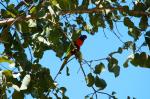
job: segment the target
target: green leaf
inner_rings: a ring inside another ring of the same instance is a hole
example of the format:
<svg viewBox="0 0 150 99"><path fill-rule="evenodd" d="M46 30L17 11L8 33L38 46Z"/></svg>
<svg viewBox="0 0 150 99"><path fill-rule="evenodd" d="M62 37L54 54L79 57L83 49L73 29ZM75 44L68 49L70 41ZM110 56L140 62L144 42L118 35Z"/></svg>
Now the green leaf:
<svg viewBox="0 0 150 99"><path fill-rule="evenodd" d="M129 11L129 6L123 6L124 12L128 13Z"/></svg>
<svg viewBox="0 0 150 99"><path fill-rule="evenodd" d="M127 96L127 99L131 99L130 96Z"/></svg>
<svg viewBox="0 0 150 99"><path fill-rule="evenodd" d="M150 56L148 56L148 58L145 62L144 67L146 68L150 68Z"/></svg>
<svg viewBox="0 0 150 99"><path fill-rule="evenodd" d="M146 65L150 66L148 65L149 61L149 56L144 52L140 53L141 54L137 53L134 55L134 59L131 60L131 64L135 66L146 67L148 66Z"/></svg>
<svg viewBox="0 0 150 99"><path fill-rule="evenodd" d="M33 6L30 10L29 12L32 14L36 14L37 12L37 7L35 6Z"/></svg>
<svg viewBox="0 0 150 99"><path fill-rule="evenodd" d="M115 77L118 77L120 73L120 67L118 66L114 66L113 68L113 72L115 75Z"/></svg>
<svg viewBox="0 0 150 99"><path fill-rule="evenodd" d="M25 21L21 21L23 22L16 22L15 26L16 24L16 28L19 32L24 33L28 33L29 31L28 23Z"/></svg>
<svg viewBox="0 0 150 99"><path fill-rule="evenodd" d="M147 33L146 31L145 40L145 41L149 48L150 50L150 31L148 31Z"/></svg>
<svg viewBox="0 0 150 99"><path fill-rule="evenodd" d="M116 2L118 0L111 0L111 2Z"/></svg>
<svg viewBox="0 0 150 99"><path fill-rule="evenodd" d="M86 81L87 79L87 85L88 87L92 87L94 83L94 75L93 77L92 73L89 73L87 76Z"/></svg>
<svg viewBox="0 0 150 99"><path fill-rule="evenodd" d="M145 12L146 8L147 9L145 5L146 4L141 3L143 2L138 2L138 3L134 5L134 10L138 11Z"/></svg>
<svg viewBox="0 0 150 99"><path fill-rule="evenodd" d="M144 52L143 51L140 55L140 59L139 66L143 67L148 58L148 55Z"/></svg>
<svg viewBox="0 0 150 99"><path fill-rule="evenodd" d="M15 63L13 61L8 59L9 58L4 57L0 57L0 63L5 62L9 63L10 64Z"/></svg>
<svg viewBox="0 0 150 99"><path fill-rule="evenodd" d="M3 9L1 9L1 16L4 18L12 17L9 15L8 16L7 10Z"/></svg>
<svg viewBox="0 0 150 99"><path fill-rule="evenodd" d="M142 30L146 30L148 26L148 20L147 16L142 16L140 21L139 26Z"/></svg>
<svg viewBox="0 0 150 99"><path fill-rule="evenodd" d="M111 30L113 30L113 22L111 16L112 18L112 13L108 13L105 18L106 18L106 20Z"/></svg>
<svg viewBox="0 0 150 99"><path fill-rule="evenodd" d="M135 28L129 28L128 34L134 38L134 40L138 40L141 34L141 33L138 28L134 27Z"/></svg>
<svg viewBox="0 0 150 99"><path fill-rule="evenodd" d="M123 50L120 46L118 49L118 53L120 53L120 55L123 51Z"/></svg>
<svg viewBox="0 0 150 99"><path fill-rule="evenodd" d="M121 2L125 3L127 1L125 0L121 0Z"/></svg>
<svg viewBox="0 0 150 99"><path fill-rule="evenodd" d="M37 16L40 17L44 17L46 13L45 9L41 9L41 10L37 12Z"/></svg>
<svg viewBox="0 0 150 99"><path fill-rule="evenodd" d="M13 99L24 99L24 96L22 92L20 92L14 91L13 95L12 96Z"/></svg>
<svg viewBox="0 0 150 99"><path fill-rule="evenodd" d="M9 0L3 0L7 3L9 3L11 1Z"/></svg>
<svg viewBox="0 0 150 99"><path fill-rule="evenodd" d="M77 51L77 53L75 55L79 62L81 63L83 58L82 59L82 55L81 51Z"/></svg>
<svg viewBox="0 0 150 99"><path fill-rule="evenodd" d="M130 63L135 66L138 66L140 61L140 55L141 54L138 53L134 54L134 59L131 60Z"/></svg>
<svg viewBox="0 0 150 99"><path fill-rule="evenodd" d="M100 74L105 68L104 64L102 63L99 64L95 66L95 70L94 73L96 74Z"/></svg>
<svg viewBox="0 0 150 99"><path fill-rule="evenodd" d="M124 25L128 27L133 28L134 27L134 23L127 17L125 17L124 20Z"/></svg>
<svg viewBox="0 0 150 99"><path fill-rule="evenodd" d="M113 90L112 95L115 95L117 93L114 91Z"/></svg>
<svg viewBox="0 0 150 99"><path fill-rule="evenodd" d="M68 77L70 74L68 66L66 68L66 73Z"/></svg>
<svg viewBox="0 0 150 99"><path fill-rule="evenodd" d="M83 0L81 5L82 9L87 9L89 4L89 1L87 0Z"/></svg>
<svg viewBox="0 0 150 99"><path fill-rule="evenodd" d="M64 95L63 95L62 99L69 99L69 97Z"/></svg>
<svg viewBox="0 0 150 99"><path fill-rule="evenodd" d="M124 63L123 65L126 69L128 67L128 63L130 59L127 59Z"/></svg>
<svg viewBox="0 0 150 99"><path fill-rule="evenodd" d="M95 86L99 88L101 90L105 89L107 85L105 81L105 80L102 79L97 76L95 78Z"/></svg>
<svg viewBox="0 0 150 99"><path fill-rule="evenodd" d="M64 93L68 90L64 87L60 87L60 89L62 92L62 94L66 94Z"/></svg>
<svg viewBox="0 0 150 99"><path fill-rule="evenodd" d="M84 21L83 17L80 15L76 18L77 25L78 23L79 25L83 23Z"/></svg>
<svg viewBox="0 0 150 99"><path fill-rule="evenodd" d="M12 71L8 70L4 70L3 73L6 77L12 77Z"/></svg>
<svg viewBox="0 0 150 99"><path fill-rule="evenodd" d="M109 72L110 72L114 73L115 77L119 76L120 72L120 67L118 65L118 60L113 57L110 57L108 60L109 64L108 62L108 68Z"/></svg>
<svg viewBox="0 0 150 99"><path fill-rule="evenodd" d="M52 4L56 6L58 4L57 1L58 0L51 0L53 1L49 0L53 3Z"/></svg>

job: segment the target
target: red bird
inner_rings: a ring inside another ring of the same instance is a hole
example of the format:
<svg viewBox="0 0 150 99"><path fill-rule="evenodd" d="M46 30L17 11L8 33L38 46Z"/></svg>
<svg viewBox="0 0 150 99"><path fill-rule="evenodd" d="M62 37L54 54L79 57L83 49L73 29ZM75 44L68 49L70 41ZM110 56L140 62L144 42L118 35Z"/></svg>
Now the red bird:
<svg viewBox="0 0 150 99"><path fill-rule="evenodd" d="M68 49L66 53L65 59L60 68L57 74L54 79L55 80L59 74L60 74L64 67L67 63L69 58L73 55L77 53L76 52L80 50L80 48L82 45L84 41L87 37L86 35L82 35L74 41L74 44L76 48L73 48L75 47L71 45Z"/></svg>

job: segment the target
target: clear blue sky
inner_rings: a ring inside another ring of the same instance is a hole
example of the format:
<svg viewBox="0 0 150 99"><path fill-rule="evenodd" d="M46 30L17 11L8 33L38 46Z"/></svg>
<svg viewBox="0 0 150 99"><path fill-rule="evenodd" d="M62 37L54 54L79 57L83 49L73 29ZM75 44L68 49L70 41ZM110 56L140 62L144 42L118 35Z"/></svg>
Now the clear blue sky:
<svg viewBox="0 0 150 99"><path fill-rule="evenodd" d="M114 56L119 60L119 64L121 68L120 76L116 78L114 76L111 72L110 74L107 69L102 73L101 77L106 80L107 84L107 88L102 92L112 93L111 92L116 90L118 99L126 99L127 97L128 96L135 97L138 99L149 99L150 97L149 91L150 87L149 85L150 83L150 78L149 80L150 74L150 69L135 67L130 64L128 68L124 68L122 65L125 60L130 54L131 51L126 51L121 55L118 54ZM103 29L99 29L99 32L94 35L95 36L87 35L88 37L81 49L82 55L83 53L83 58L89 60L97 59L107 57L108 53L113 52L111 51L116 51L122 44L116 37L113 33L108 30L106 30L106 34L108 37L108 39L106 39L102 30ZM72 61L67 65L70 69L70 74L71 74L68 78L66 75L66 70L64 69L61 76L60 74L57 79L59 86L64 86L68 89L67 94L70 98L71 99L84 99L85 95L92 92L91 88L88 88L85 83L82 72L77 73L79 66L78 62L75 59ZM58 71L62 62L59 58L56 57L54 52L50 51L48 51L44 53L44 58L40 61L42 65L48 67L46 68L50 68L51 75L54 77ZM129 36L125 35L127 34L127 28L122 28L125 27L118 23L118 27L120 32L123 36L124 37L120 37L124 40L128 40L128 39L132 40ZM100 99L107 99L109 98L105 95L101 95L101 94L98 96L102 98ZM87 73L89 72L87 69L86 65L84 65ZM31 97L27 95L26 99L31 99ZM0 53L3 48L2 49L2 45L0 45ZM82 33L85 34L87 33ZM142 39L144 38L139 38Z"/></svg>

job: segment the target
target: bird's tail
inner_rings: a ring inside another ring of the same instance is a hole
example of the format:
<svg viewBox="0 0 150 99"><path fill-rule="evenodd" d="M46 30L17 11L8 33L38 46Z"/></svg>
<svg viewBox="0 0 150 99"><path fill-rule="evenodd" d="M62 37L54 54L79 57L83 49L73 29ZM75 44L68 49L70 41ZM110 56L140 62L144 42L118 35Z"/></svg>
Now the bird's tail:
<svg viewBox="0 0 150 99"><path fill-rule="evenodd" d="M61 72L67 63L69 58L71 57L72 53L71 52L69 53L68 54L65 58L59 70L54 79L54 81L55 81L57 77Z"/></svg>

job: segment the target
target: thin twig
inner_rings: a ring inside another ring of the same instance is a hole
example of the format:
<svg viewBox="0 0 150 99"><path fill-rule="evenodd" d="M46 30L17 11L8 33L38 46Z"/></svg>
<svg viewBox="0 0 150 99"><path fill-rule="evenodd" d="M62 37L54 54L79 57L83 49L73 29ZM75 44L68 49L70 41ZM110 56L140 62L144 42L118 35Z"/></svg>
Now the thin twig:
<svg viewBox="0 0 150 99"><path fill-rule="evenodd" d="M115 23L115 27L119 35L122 36L122 34L120 33L118 28L116 22L113 23Z"/></svg>
<svg viewBox="0 0 150 99"><path fill-rule="evenodd" d="M114 30L111 30L114 34L119 40L121 42L124 44L124 43L118 35L116 34Z"/></svg>
<svg viewBox="0 0 150 99"><path fill-rule="evenodd" d="M91 67L91 63L92 63L91 61L89 65L89 62L87 60L83 59L83 60L90 68L90 69L94 71L95 70Z"/></svg>
<svg viewBox="0 0 150 99"><path fill-rule="evenodd" d="M84 76L86 82L87 84L86 76L85 72L81 63L80 61L79 63L80 67Z"/></svg>
<svg viewBox="0 0 150 99"><path fill-rule="evenodd" d="M108 38L105 32L104 28L103 27L103 32L106 39L108 39Z"/></svg>
<svg viewBox="0 0 150 99"><path fill-rule="evenodd" d="M111 98L115 99L114 96L109 94L105 92L101 92L99 89L97 90L96 91L94 87L91 88L95 91L94 92L87 95L88 96L92 95L92 96L96 94L97 93L103 94L109 96L109 98Z"/></svg>

